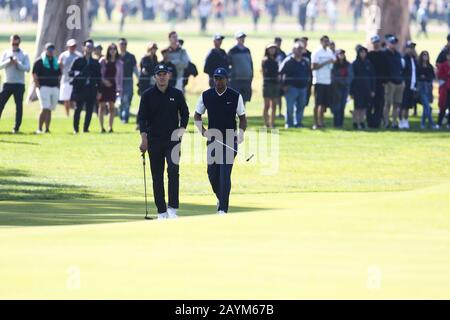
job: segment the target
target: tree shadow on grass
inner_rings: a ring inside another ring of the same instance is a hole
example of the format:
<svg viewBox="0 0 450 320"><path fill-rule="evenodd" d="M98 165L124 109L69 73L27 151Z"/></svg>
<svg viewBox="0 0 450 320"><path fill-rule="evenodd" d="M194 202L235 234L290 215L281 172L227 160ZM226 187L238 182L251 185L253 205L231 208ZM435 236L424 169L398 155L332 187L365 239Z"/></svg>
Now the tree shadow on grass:
<svg viewBox="0 0 450 320"><path fill-rule="evenodd" d="M111 199L73 199L69 201L32 201L10 202L0 202L0 226L52 226L75 225L138 221L143 220L145 215L145 206L144 201L135 201ZM215 214L216 208L214 205L201 205L189 204L180 204L179 215L180 217ZM246 207L236 207L234 206L229 209L234 213L262 210L262 208ZM156 218L156 211L154 208L153 203L149 203L150 210L149 214L152 218Z"/></svg>
<svg viewBox="0 0 450 320"><path fill-rule="evenodd" d="M14 169L0 169L0 226L48 226L94 224L144 220L145 206L144 201L105 198L101 194L93 192L87 188L74 185L39 182L35 182L27 171ZM217 211L215 205L200 205L187 203L180 206L180 217L213 214ZM242 212L260 210L263 208L245 207L234 207L230 208L234 212ZM149 213L151 217L156 217L156 210L152 201L148 201Z"/></svg>
<svg viewBox="0 0 450 320"><path fill-rule="evenodd" d="M75 185L56 183L52 183L36 181L36 177L32 177L27 171L15 169L8 169L0 168L0 206L2 201L41 200L50 200L77 199L98 198L98 195L84 187Z"/></svg>

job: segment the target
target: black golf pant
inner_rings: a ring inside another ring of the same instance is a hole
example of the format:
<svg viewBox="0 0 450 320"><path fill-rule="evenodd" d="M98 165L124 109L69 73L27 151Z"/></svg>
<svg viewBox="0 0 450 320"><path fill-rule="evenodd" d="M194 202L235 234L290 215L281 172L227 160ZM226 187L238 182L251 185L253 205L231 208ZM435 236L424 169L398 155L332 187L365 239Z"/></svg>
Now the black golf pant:
<svg viewBox="0 0 450 320"><path fill-rule="evenodd" d="M172 208L177 209L179 206L179 161L180 155L178 142L170 141L149 141L149 150L150 166L153 183L153 191L155 204L159 213L165 213L167 210L167 205L165 199L164 176L165 163L167 162L168 186L168 205Z"/></svg>
<svg viewBox="0 0 450 320"><path fill-rule="evenodd" d="M212 188L219 202L217 210L220 211L228 212L229 204L229 198L231 190L231 176L234 160L236 153L232 150L228 148L216 145L208 144L208 148L213 148L208 151L208 164L207 171L209 180ZM223 156L216 156L215 151L222 147ZM210 156L218 160L220 161L210 161ZM237 150L237 143L234 144L234 149Z"/></svg>
<svg viewBox="0 0 450 320"><path fill-rule="evenodd" d="M379 128L381 124L382 114L383 116L384 100L384 87L381 82L377 82L375 89L375 97L372 99L366 112L367 119L367 123L369 128Z"/></svg>
<svg viewBox="0 0 450 320"><path fill-rule="evenodd" d="M74 131L79 132L79 127L81 112L85 106L85 112L86 110L84 125L83 129L85 132L89 130L89 128L92 116L94 105L96 102L96 98L97 92L96 88L86 88L82 94L76 98L76 107L74 113L74 121L73 123Z"/></svg>
<svg viewBox="0 0 450 320"><path fill-rule="evenodd" d="M4 108L11 95L13 95L15 100L16 108L16 113L14 129L17 131L19 130L22 122L23 108L23 97L25 90L24 84L16 83L6 83L3 85L3 89L0 93L0 118Z"/></svg>

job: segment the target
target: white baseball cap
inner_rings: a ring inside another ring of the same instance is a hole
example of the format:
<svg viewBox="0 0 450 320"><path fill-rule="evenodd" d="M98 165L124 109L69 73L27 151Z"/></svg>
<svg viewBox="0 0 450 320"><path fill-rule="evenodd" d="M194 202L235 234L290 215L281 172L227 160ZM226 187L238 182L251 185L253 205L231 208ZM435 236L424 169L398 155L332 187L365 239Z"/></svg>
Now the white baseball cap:
<svg viewBox="0 0 450 320"><path fill-rule="evenodd" d="M76 40L72 38L73 39L69 39L66 43L66 46L69 47L75 46L77 43L77 41Z"/></svg>

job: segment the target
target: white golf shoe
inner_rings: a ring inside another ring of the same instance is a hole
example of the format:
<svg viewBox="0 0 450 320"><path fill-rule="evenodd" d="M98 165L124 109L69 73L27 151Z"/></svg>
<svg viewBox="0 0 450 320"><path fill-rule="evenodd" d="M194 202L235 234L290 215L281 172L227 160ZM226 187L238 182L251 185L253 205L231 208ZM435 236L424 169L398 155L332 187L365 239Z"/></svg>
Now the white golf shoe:
<svg viewBox="0 0 450 320"><path fill-rule="evenodd" d="M222 210L221 210L216 213L219 215L226 215L227 213Z"/></svg>
<svg viewBox="0 0 450 320"><path fill-rule="evenodd" d="M177 210L174 208L168 207L167 211L168 219L173 219L178 218L177 214L176 213Z"/></svg>
<svg viewBox="0 0 450 320"><path fill-rule="evenodd" d="M158 214L158 218L156 219L161 220L168 219L168 213L166 212L164 213L162 213Z"/></svg>

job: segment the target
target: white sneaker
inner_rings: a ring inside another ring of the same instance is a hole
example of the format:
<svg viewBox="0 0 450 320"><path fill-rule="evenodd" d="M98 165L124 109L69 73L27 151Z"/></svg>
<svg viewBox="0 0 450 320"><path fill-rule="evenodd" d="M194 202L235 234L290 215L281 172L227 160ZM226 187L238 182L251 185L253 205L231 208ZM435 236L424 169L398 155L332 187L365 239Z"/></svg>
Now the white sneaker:
<svg viewBox="0 0 450 320"><path fill-rule="evenodd" d="M404 129L405 127L404 120L402 119L398 121L398 128L400 129Z"/></svg>
<svg viewBox="0 0 450 320"><path fill-rule="evenodd" d="M173 219L178 218L178 217L176 213L176 209L174 208L168 207L167 211L168 219Z"/></svg>
<svg viewBox="0 0 450 320"><path fill-rule="evenodd" d="M410 129L409 120L405 119L404 122L404 128L406 129Z"/></svg>
<svg viewBox="0 0 450 320"><path fill-rule="evenodd" d="M226 215L227 213L221 210L217 212L217 214L222 215Z"/></svg>
<svg viewBox="0 0 450 320"><path fill-rule="evenodd" d="M168 219L168 213L166 212L164 213L158 214L158 218L156 219L161 220Z"/></svg>
<svg viewBox="0 0 450 320"><path fill-rule="evenodd" d="M39 130L36 130L35 134L39 135L44 133L42 132L44 131L37 129Z"/></svg>

